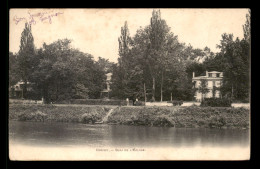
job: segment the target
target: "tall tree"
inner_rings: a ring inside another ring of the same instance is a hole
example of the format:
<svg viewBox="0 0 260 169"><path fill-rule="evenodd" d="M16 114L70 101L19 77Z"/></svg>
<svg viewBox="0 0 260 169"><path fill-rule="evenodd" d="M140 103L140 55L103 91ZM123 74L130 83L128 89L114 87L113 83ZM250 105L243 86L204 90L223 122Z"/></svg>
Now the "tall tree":
<svg viewBox="0 0 260 169"><path fill-rule="evenodd" d="M119 47L119 53L118 64L113 66L112 84L111 86L112 92L112 96L117 96L117 97L122 99L126 97L129 97L133 92L129 86L131 69L132 61L131 54L130 52L132 44L132 40L130 36L128 27L127 22L125 22L123 27L121 27L121 34L119 38L118 37Z"/></svg>
<svg viewBox="0 0 260 169"><path fill-rule="evenodd" d="M244 35L244 39L249 43L251 43L251 11L250 9L248 14L246 14L246 22L243 26Z"/></svg>
<svg viewBox="0 0 260 169"><path fill-rule="evenodd" d="M167 64L165 59L167 56L167 52L164 48L167 42L167 37L169 33L170 29L166 23L165 20L161 19L161 15L160 10L156 11L157 10L153 10L152 15L150 22L148 34L149 42L147 58L145 58L149 61L147 62L148 66L152 79L152 85L153 83L152 90L152 100L155 100L156 78L161 79L161 95L161 101L162 99L162 94L163 78L164 70L163 66Z"/></svg>
<svg viewBox="0 0 260 169"><path fill-rule="evenodd" d="M27 84L29 80L32 70L37 64L37 59L35 58L36 50L35 52L34 40L31 29L31 25L27 23L25 23L25 27L21 35L20 46L20 48L18 54L18 73L20 76L22 81L25 83L24 87L23 91L24 90L23 94L26 99L27 96Z"/></svg>

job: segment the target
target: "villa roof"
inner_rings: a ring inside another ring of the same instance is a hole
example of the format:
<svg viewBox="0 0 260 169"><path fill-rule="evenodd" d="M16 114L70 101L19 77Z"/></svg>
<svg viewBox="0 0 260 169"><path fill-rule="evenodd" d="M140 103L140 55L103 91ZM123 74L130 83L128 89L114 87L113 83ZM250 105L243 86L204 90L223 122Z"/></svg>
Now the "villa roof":
<svg viewBox="0 0 260 169"><path fill-rule="evenodd" d="M224 79L221 77L211 77L201 76L197 76L199 77L195 77L191 78L194 80L203 79L209 79L207 80L216 79Z"/></svg>
<svg viewBox="0 0 260 169"><path fill-rule="evenodd" d="M223 72L214 71L212 71L210 72L207 73L221 73Z"/></svg>

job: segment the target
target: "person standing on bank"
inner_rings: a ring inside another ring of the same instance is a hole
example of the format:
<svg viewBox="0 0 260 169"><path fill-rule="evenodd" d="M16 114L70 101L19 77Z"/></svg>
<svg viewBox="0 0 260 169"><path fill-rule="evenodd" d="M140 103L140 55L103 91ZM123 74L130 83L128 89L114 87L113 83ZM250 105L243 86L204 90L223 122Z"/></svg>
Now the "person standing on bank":
<svg viewBox="0 0 260 169"><path fill-rule="evenodd" d="M138 102L138 98L136 98L135 103L136 106Z"/></svg>

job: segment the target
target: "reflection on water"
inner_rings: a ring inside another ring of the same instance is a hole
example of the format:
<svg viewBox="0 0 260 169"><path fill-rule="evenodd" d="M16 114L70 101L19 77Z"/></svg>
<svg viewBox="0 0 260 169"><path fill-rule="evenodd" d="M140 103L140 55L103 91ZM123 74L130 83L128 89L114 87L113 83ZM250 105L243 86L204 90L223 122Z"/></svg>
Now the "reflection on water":
<svg viewBox="0 0 260 169"><path fill-rule="evenodd" d="M142 126L105 125L107 124L95 125L73 123L29 122L9 121L9 139L12 144L21 144L33 146L77 146L81 145L84 146L107 147L107 146L118 147L184 147L197 146L224 147L237 146L244 147L249 145L249 130L217 129L203 129L181 128L150 127Z"/></svg>

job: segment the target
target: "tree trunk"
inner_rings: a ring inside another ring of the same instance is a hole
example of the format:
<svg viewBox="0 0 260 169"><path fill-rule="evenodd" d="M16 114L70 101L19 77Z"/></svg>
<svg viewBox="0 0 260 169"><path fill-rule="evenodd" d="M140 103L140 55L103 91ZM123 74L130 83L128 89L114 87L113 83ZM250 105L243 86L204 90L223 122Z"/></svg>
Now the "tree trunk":
<svg viewBox="0 0 260 169"><path fill-rule="evenodd" d="M233 82L232 85L232 89L231 98L233 101Z"/></svg>
<svg viewBox="0 0 260 169"><path fill-rule="evenodd" d="M161 103L163 100L163 90L162 92L163 86L163 71L162 73L161 86Z"/></svg>
<svg viewBox="0 0 260 169"><path fill-rule="evenodd" d="M48 86L45 86L43 89L43 98L44 104L48 104L49 102L48 88Z"/></svg>
<svg viewBox="0 0 260 169"><path fill-rule="evenodd" d="M22 97L26 99L27 97L27 80L25 80L24 84L24 88L21 90L23 90L22 94L23 92L23 96Z"/></svg>
<svg viewBox="0 0 260 169"><path fill-rule="evenodd" d="M152 100L155 101L155 78L153 76L153 82L152 95Z"/></svg>
<svg viewBox="0 0 260 169"><path fill-rule="evenodd" d="M146 104L146 87L144 82L144 96L145 106Z"/></svg>

